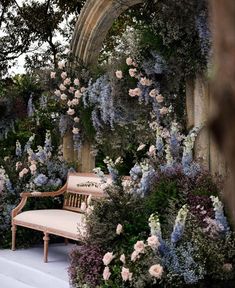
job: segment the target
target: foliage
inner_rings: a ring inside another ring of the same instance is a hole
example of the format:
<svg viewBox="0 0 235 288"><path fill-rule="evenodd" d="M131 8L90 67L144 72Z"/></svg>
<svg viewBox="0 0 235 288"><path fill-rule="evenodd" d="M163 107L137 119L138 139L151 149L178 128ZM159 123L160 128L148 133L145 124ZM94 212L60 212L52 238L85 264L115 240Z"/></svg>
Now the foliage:
<svg viewBox="0 0 235 288"><path fill-rule="evenodd" d="M32 54L28 54L26 58L27 68L36 68L52 64L57 66L58 60L61 55L65 55L64 51L67 46L64 42L69 40L72 34L77 16L84 2L75 0L71 1L63 0L51 0L47 1L27 0L22 2L15 0L2 0L0 3L1 18L0 16L0 26L2 33L0 39L0 53L1 77L7 72L7 68L13 65L19 56L28 52L35 52Z"/></svg>
<svg viewBox="0 0 235 288"><path fill-rule="evenodd" d="M2 161L1 175L0 179L1 185L0 189L1 193L0 202L1 219L0 232L0 247L8 247L10 243L10 239L11 211L19 202L20 193L24 191L54 191L61 187L65 182L67 174L69 168L67 164L63 159L60 151L53 150L50 133L48 131L47 133L44 146L37 146L37 149L33 150L32 148L35 140L35 135L31 136L23 148L18 140L16 144L16 154L7 156ZM45 199L41 200L35 199L30 199L25 208L26 210L37 209L37 208L60 207L62 203L60 198L57 197L53 199ZM27 232L19 232L18 245L27 245L27 238L29 242L34 240L38 242L38 232L32 237L27 237Z"/></svg>
<svg viewBox="0 0 235 288"><path fill-rule="evenodd" d="M217 281L234 281L234 265L235 259L234 250L235 246L234 235L231 231L221 202L217 196L221 185L217 186L212 176L199 167L193 160L192 155L193 144L195 139L196 128L186 136L181 135L174 122L170 130L162 130L157 122L153 122L149 125L155 131L156 139L155 145L150 145L146 157L134 165L130 172L130 178L120 177L118 171L122 164L120 157L114 161L107 157L105 162L113 182L110 186L108 180L99 168L95 172L101 177L102 187L107 195L106 199L94 200L92 205L87 208L86 224L87 234L84 241L90 245L101 248L104 252L103 263L103 277L100 272L100 287L205 287L210 280L217 288ZM82 276L78 273L71 276L74 285L78 287L90 273L88 269ZM144 143L137 150L144 149ZM77 271L81 271L78 264ZM217 183L221 183L219 177ZM91 283L89 287L94 287Z"/></svg>

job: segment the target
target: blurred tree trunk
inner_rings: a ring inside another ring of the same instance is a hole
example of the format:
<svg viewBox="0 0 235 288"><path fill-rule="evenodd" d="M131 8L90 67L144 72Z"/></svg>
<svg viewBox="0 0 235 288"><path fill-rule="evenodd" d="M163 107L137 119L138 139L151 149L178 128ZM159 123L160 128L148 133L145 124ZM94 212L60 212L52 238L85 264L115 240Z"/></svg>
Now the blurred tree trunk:
<svg viewBox="0 0 235 288"><path fill-rule="evenodd" d="M235 0L211 0L210 3L211 4L212 18L213 25L212 25L214 45L214 53L215 75L212 84L212 92L216 107L211 123L211 129L217 143L227 162L230 172L229 181L225 193L225 199L234 223L235 225Z"/></svg>

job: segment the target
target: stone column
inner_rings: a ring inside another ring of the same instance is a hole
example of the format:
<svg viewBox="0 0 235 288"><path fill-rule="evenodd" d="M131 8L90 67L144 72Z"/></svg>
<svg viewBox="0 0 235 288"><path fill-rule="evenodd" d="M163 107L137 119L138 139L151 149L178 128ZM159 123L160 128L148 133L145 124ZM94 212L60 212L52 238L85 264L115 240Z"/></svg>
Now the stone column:
<svg viewBox="0 0 235 288"><path fill-rule="evenodd" d="M207 81L203 75L197 75L195 80L194 93L194 123L196 127L202 127L200 131L196 140L195 147L195 159L201 163L205 168L210 169L209 164L210 160L209 151L210 142L208 129L206 127L208 119L209 111L209 87Z"/></svg>
<svg viewBox="0 0 235 288"><path fill-rule="evenodd" d="M186 105L187 123L187 129L189 130L194 127L194 79L188 79L186 82Z"/></svg>
<svg viewBox="0 0 235 288"><path fill-rule="evenodd" d="M213 136L211 132L210 135L210 172L215 175L216 174L223 175L221 176L226 176L228 171L227 170L227 165L226 165L224 157L220 151L218 145L217 145ZM214 98L210 88L209 95L209 111L210 119L212 119L216 116L217 112L217 110Z"/></svg>
<svg viewBox="0 0 235 288"><path fill-rule="evenodd" d="M67 131L63 138L63 156L65 160L69 162L73 162L74 160L74 150L73 135L71 130Z"/></svg>
<svg viewBox="0 0 235 288"><path fill-rule="evenodd" d="M81 172L92 172L92 171L95 167L95 158L91 153L92 148L90 143L86 142L84 142L78 154L78 171Z"/></svg>

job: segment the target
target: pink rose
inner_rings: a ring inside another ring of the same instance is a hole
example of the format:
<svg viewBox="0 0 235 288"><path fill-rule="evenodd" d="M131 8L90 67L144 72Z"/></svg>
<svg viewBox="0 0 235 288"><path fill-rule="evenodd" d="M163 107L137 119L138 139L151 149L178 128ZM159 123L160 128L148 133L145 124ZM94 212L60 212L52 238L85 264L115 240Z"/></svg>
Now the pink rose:
<svg viewBox="0 0 235 288"><path fill-rule="evenodd" d="M134 262L138 259L139 254L135 249L131 255L131 261Z"/></svg>
<svg viewBox="0 0 235 288"><path fill-rule="evenodd" d="M169 110L168 109L167 107L163 107L159 110L161 115L163 115L167 114Z"/></svg>
<svg viewBox="0 0 235 288"><path fill-rule="evenodd" d="M149 270L150 275L156 278L160 279L162 275L163 271L163 267L159 264L154 264L156 265L152 265Z"/></svg>
<svg viewBox="0 0 235 288"><path fill-rule="evenodd" d="M141 78L140 83L144 86L151 86L152 84L152 80L145 78L147 77L142 77L144 78Z"/></svg>
<svg viewBox="0 0 235 288"><path fill-rule="evenodd" d="M105 266L109 265L111 261L112 261L114 257L113 252L108 252L104 255L103 260L103 262Z"/></svg>
<svg viewBox="0 0 235 288"><path fill-rule="evenodd" d="M123 74L121 70L119 70L115 72L116 77L119 79L123 78Z"/></svg>
<svg viewBox="0 0 235 288"><path fill-rule="evenodd" d="M59 88L61 91L65 91L66 89L66 88L62 83L61 85L60 83Z"/></svg>
<svg viewBox="0 0 235 288"><path fill-rule="evenodd" d="M120 261L124 264L125 264L125 255L123 253L120 257Z"/></svg>
<svg viewBox="0 0 235 288"><path fill-rule="evenodd" d="M72 100L72 105L76 106L77 105L79 104L79 99L75 98Z"/></svg>
<svg viewBox="0 0 235 288"><path fill-rule="evenodd" d="M158 94L158 90L156 89L152 89L149 94L151 98L152 97L156 97Z"/></svg>
<svg viewBox="0 0 235 288"><path fill-rule="evenodd" d="M136 88L135 87L134 92L136 96L140 96L142 91L141 90L140 88Z"/></svg>
<svg viewBox="0 0 235 288"><path fill-rule="evenodd" d="M70 86L69 88L69 92L72 93L74 93L75 89L73 86Z"/></svg>
<svg viewBox="0 0 235 288"><path fill-rule="evenodd" d="M86 89L85 87L81 87L80 91L81 89L81 93L83 93L87 90Z"/></svg>
<svg viewBox="0 0 235 288"><path fill-rule="evenodd" d="M116 228L116 234L119 235L122 233L123 229L122 225L120 224L118 224Z"/></svg>
<svg viewBox="0 0 235 288"><path fill-rule="evenodd" d="M75 79L74 80L74 85L79 86L80 84L80 82L78 78L77 78Z"/></svg>
<svg viewBox="0 0 235 288"><path fill-rule="evenodd" d="M76 98L81 98L82 95L80 91L78 90L77 90L74 95L75 95Z"/></svg>
<svg viewBox="0 0 235 288"><path fill-rule="evenodd" d="M148 245L149 246L152 248L157 248L161 245L160 244L159 240L157 236L154 235L152 236L147 239Z"/></svg>
<svg viewBox="0 0 235 288"><path fill-rule="evenodd" d="M71 116L75 114L75 110L70 108L67 110L67 114Z"/></svg>
<svg viewBox="0 0 235 288"><path fill-rule="evenodd" d="M29 166L29 168L32 174L34 174L37 169L37 168L35 164L33 164Z"/></svg>
<svg viewBox="0 0 235 288"><path fill-rule="evenodd" d="M137 70L136 68L132 68L130 69L129 70L129 74L131 77L135 77Z"/></svg>
<svg viewBox="0 0 235 288"><path fill-rule="evenodd" d="M60 99L64 101L67 100L67 95L63 93L64 94L61 94L60 98L62 98Z"/></svg>
<svg viewBox="0 0 235 288"><path fill-rule="evenodd" d="M151 145L149 148L149 152L147 153L151 156L154 156L155 154L156 149L154 145Z"/></svg>
<svg viewBox="0 0 235 288"><path fill-rule="evenodd" d="M129 269L124 267L122 267L122 271L121 274L123 281L127 281L127 280L131 281L132 277L132 273L130 273Z"/></svg>
<svg viewBox="0 0 235 288"><path fill-rule="evenodd" d="M143 241L137 241L135 245L134 246L134 250L138 252L139 253L144 253L144 251L145 245Z"/></svg>
<svg viewBox="0 0 235 288"><path fill-rule="evenodd" d="M21 178L28 173L29 170L26 168L24 168L19 174L19 178Z"/></svg>
<svg viewBox="0 0 235 288"><path fill-rule="evenodd" d="M156 96L156 100L158 103L162 103L164 101L164 97L160 94Z"/></svg>
<svg viewBox="0 0 235 288"><path fill-rule="evenodd" d="M103 273L103 278L106 282L110 277L111 275L109 268L110 267L105 267Z"/></svg>
<svg viewBox="0 0 235 288"><path fill-rule="evenodd" d="M63 83L65 85L70 85L71 83L71 79L70 78L66 78Z"/></svg>
<svg viewBox="0 0 235 288"><path fill-rule="evenodd" d="M66 72L62 72L61 74L61 78L64 79L67 77L67 73Z"/></svg>
<svg viewBox="0 0 235 288"><path fill-rule="evenodd" d="M53 79L56 77L56 72L51 72L50 74L50 78Z"/></svg>
<svg viewBox="0 0 235 288"><path fill-rule="evenodd" d="M132 65L133 61L131 57L127 57L129 58L126 58L126 63L128 66Z"/></svg>
<svg viewBox="0 0 235 288"><path fill-rule="evenodd" d="M60 90L55 90L55 92L54 92L56 96L60 97L61 95L61 94Z"/></svg>

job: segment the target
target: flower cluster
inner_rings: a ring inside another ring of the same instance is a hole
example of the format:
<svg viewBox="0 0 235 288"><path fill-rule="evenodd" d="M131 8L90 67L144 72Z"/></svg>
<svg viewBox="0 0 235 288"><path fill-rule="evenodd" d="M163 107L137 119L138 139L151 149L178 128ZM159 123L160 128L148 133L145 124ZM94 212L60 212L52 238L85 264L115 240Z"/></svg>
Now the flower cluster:
<svg viewBox="0 0 235 288"><path fill-rule="evenodd" d="M55 99L59 104L61 108L62 113L60 114L60 118L59 125L61 136L64 136L67 131L71 130L73 134L74 145L74 149L77 150L80 148L82 139L81 135L80 114L80 106L82 97L86 89L82 84L82 80L76 78L72 79L65 70L65 65L58 65L60 69L56 72L51 72L51 78L53 82L57 82L57 88L54 92Z"/></svg>

